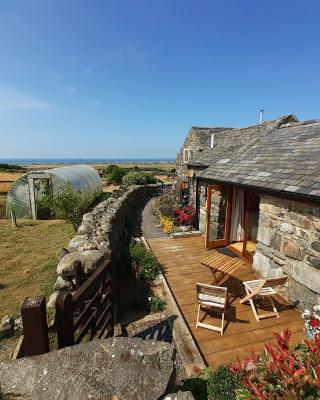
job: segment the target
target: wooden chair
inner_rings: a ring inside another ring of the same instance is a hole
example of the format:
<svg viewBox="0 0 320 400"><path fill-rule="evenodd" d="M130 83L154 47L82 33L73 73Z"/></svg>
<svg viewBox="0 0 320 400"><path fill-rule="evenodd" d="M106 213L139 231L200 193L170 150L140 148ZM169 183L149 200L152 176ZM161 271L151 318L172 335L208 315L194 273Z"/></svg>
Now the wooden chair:
<svg viewBox="0 0 320 400"><path fill-rule="evenodd" d="M223 287L215 286L199 283L196 284L197 290L197 294L198 308L197 317L196 328L201 327L212 330L220 332L222 337L224 328L224 314L226 309L227 303L227 288ZM209 309L213 309L218 311L222 313L222 318L221 327L211 325L199 322L200 308Z"/></svg>
<svg viewBox="0 0 320 400"><path fill-rule="evenodd" d="M283 286L288 277L287 276L283 276L279 278L262 279L247 281L243 282L247 295L242 299L238 302L243 303L249 301L255 317L255 319L259 322L260 319L276 316L279 319L279 315L274 302L272 296L276 295ZM270 302L274 312L270 312L258 315L253 299L258 297L268 298Z"/></svg>

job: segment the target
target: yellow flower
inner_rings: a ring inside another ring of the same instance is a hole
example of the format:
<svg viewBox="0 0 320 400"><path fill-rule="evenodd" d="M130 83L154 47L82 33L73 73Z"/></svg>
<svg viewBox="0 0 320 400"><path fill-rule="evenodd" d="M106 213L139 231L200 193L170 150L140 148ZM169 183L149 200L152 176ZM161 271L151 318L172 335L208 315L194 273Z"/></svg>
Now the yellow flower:
<svg viewBox="0 0 320 400"><path fill-rule="evenodd" d="M164 232L167 233L171 233L173 230L174 224L173 220L170 219L162 216L160 218L160 225L161 225Z"/></svg>

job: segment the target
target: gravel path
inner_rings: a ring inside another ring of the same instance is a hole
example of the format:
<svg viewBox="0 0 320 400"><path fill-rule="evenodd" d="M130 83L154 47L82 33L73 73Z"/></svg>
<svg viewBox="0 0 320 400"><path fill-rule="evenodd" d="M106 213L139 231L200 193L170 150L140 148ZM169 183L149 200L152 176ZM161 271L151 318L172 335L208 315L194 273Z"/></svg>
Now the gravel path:
<svg viewBox="0 0 320 400"><path fill-rule="evenodd" d="M153 214L153 209L157 198L154 197L149 200L141 211L140 218L141 234L147 239L166 237L167 235L163 233L158 221L157 217Z"/></svg>

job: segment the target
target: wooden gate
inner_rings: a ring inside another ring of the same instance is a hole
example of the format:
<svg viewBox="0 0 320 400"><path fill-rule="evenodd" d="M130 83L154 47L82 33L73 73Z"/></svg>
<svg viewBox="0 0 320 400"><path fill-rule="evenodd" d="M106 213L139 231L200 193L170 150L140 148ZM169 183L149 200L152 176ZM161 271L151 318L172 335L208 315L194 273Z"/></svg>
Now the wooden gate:
<svg viewBox="0 0 320 400"><path fill-rule="evenodd" d="M55 326L57 331L58 341L58 347L61 348L80 343L85 336L87 340L91 340L95 337L100 338L107 338L113 336L113 317L112 294L112 265L110 260L105 260L101 265L79 288L74 294L69 293L63 296L58 297L56 305L56 311Z"/></svg>

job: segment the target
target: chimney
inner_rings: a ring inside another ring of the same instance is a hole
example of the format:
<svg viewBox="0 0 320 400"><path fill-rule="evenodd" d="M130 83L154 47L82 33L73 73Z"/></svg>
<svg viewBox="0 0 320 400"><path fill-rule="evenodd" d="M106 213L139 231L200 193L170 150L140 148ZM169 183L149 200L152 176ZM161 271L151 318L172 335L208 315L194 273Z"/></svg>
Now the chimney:
<svg viewBox="0 0 320 400"><path fill-rule="evenodd" d="M214 146L214 134L211 134L211 145L210 146L212 150Z"/></svg>
<svg viewBox="0 0 320 400"><path fill-rule="evenodd" d="M260 111L260 123L259 121L260 124L263 123L264 115L264 111L262 108Z"/></svg>

